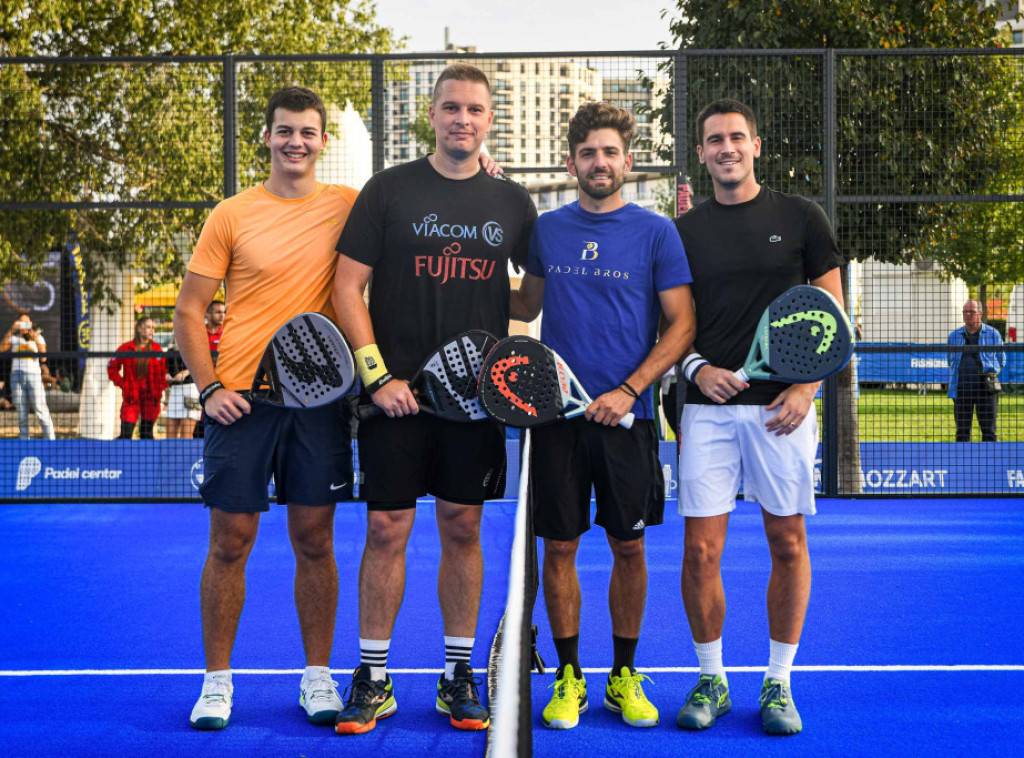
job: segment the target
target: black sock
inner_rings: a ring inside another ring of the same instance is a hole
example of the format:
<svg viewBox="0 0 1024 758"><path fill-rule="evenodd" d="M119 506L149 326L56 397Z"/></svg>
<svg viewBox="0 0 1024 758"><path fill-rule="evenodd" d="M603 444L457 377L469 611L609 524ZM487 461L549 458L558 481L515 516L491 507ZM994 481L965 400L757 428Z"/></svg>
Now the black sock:
<svg viewBox="0 0 1024 758"><path fill-rule="evenodd" d="M153 434L154 422L143 420L139 422L140 439L154 439Z"/></svg>
<svg viewBox="0 0 1024 758"><path fill-rule="evenodd" d="M131 440L133 436L135 427L135 423L126 422L122 421L120 425L121 427L120 435L117 439L124 439Z"/></svg>
<svg viewBox="0 0 1024 758"><path fill-rule="evenodd" d="M613 635L614 662L612 670L612 676L619 676L622 668L627 667L632 671L634 667L635 652L638 644L638 639L628 638L624 638Z"/></svg>
<svg viewBox="0 0 1024 758"><path fill-rule="evenodd" d="M572 665L574 669L574 675L577 679L583 674L580 666L578 649L579 645L579 634L565 638L555 638L554 641L559 662L559 669L563 669L567 665Z"/></svg>

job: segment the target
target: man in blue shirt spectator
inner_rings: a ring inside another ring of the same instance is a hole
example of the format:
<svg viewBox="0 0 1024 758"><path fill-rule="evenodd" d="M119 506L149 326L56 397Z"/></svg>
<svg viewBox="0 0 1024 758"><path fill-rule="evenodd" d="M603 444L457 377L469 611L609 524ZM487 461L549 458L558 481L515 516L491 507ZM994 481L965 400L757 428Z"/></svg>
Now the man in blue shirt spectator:
<svg viewBox="0 0 1024 758"><path fill-rule="evenodd" d="M998 374L1006 362L1006 354L1001 350L980 350L974 350L951 352L948 357L950 369L948 396L953 399L957 442L969 442L973 417L976 413L984 442L997 442L996 431L998 393L986 379L985 374ZM964 304L962 313L965 326L951 332L947 343L952 346L999 346L1003 344L999 332L994 328L982 323L982 309L979 300L969 300Z"/></svg>

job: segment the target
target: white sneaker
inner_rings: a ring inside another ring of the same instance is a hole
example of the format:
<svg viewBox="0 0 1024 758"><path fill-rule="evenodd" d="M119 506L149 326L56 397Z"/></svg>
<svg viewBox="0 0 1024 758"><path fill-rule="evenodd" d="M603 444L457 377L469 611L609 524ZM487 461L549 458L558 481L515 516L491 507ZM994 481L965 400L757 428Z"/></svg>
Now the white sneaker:
<svg viewBox="0 0 1024 758"><path fill-rule="evenodd" d="M303 676L300 685L300 699L299 704L305 709L309 722L318 725L334 725L337 715L345 707L340 699L336 688L337 684L326 671L310 677Z"/></svg>
<svg viewBox="0 0 1024 758"><path fill-rule="evenodd" d="M216 730L225 728L228 724L231 711L233 688L230 677L226 675L208 677L204 682L201 695L191 713L190 724L193 728L203 730Z"/></svg>

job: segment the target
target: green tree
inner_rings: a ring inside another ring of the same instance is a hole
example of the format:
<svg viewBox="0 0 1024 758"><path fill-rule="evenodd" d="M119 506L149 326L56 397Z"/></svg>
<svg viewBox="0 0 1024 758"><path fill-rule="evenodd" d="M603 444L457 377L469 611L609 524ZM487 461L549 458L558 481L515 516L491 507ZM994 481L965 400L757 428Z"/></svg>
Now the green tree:
<svg viewBox="0 0 1024 758"><path fill-rule="evenodd" d="M173 279L183 272L181 252L192 247L211 203L223 198L223 130L224 66L222 62L170 62L20 63L0 61L0 202L186 202L197 208L104 208L0 212L0 280L32 279L44 252L63 243L68 234L75 234L85 252L86 275L95 296L107 296L99 269L110 264L144 271L151 283ZM0 26L0 56L71 56L104 58L150 56L220 56L229 52L273 56L322 53L387 53L400 43L391 30L377 25L373 0L307 0L282 6L246 0L96 0L15 0L4 3ZM370 102L369 67L364 61L311 62L285 60L237 63L236 70L236 144L239 186L246 186L266 173L266 155L260 143L265 99L281 85L300 84L317 90L328 103L365 109Z"/></svg>
<svg viewBox="0 0 1024 758"><path fill-rule="evenodd" d="M836 208L836 234L847 258L905 262L927 254L958 271L978 266L985 214L1010 215L1009 207L911 202L899 199L911 195L973 195L1005 192L1006 176L1020 177L1024 166L1019 108L1024 80L1017 64L991 56L953 55L885 55L885 49L941 47L999 47L998 7L967 0L932 2L861 0L770 0L754 5L737 0L678 0L670 27L675 48L721 50L722 56L686 56L687 101L684 106L690 123L704 103L726 95L746 101L759 113L759 131L764 141L757 177L776 189L807 196L891 196L884 202L842 202ZM856 410L851 370L839 377L841 490L857 491L860 468ZM820 55L800 55L800 49L846 48L880 51L871 55L836 56L835 184L828 188L825 167L824 61ZM671 130L675 104L668 99L657 112L664 129ZM739 56L729 50L794 50L788 55ZM697 195L712 193L706 172L693 172ZM972 238L970 259L957 239ZM683 147L692 161L692 141Z"/></svg>

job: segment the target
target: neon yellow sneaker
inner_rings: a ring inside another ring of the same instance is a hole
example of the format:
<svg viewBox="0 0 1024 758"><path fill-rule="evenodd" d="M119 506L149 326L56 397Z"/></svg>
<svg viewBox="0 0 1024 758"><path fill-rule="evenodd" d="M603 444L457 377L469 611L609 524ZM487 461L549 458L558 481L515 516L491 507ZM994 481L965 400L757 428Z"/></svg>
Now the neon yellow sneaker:
<svg viewBox="0 0 1024 758"><path fill-rule="evenodd" d="M641 685L642 680L650 678L627 667L621 667L619 676L609 675L605 695L604 704L607 709L621 714L624 722L635 727L654 727L660 722L657 708L646 698Z"/></svg>
<svg viewBox="0 0 1024 758"><path fill-rule="evenodd" d="M549 703L545 708L542 715L545 726L554 729L571 729L578 725L580 714L587 711L588 705L585 679L581 672L580 677L576 679L574 667L567 665L553 683L554 693Z"/></svg>

